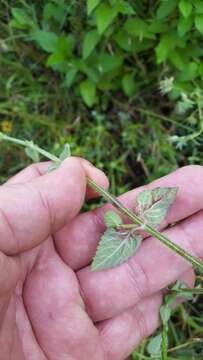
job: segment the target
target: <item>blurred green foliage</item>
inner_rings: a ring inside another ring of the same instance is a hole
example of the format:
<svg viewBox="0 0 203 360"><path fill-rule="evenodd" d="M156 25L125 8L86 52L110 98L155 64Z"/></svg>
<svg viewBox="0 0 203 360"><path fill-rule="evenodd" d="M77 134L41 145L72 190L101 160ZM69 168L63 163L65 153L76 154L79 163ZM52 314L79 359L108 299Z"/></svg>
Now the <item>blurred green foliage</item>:
<svg viewBox="0 0 203 360"><path fill-rule="evenodd" d="M1 53L0 60L1 73L0 84L0 113L3 131L8 131L12 126L12 134L35 140L56 153L64 143L69 141L74 154L87 157L91 161L108 172L114 193L119 193L130 187L161 176L186 163L200 163L202 151L202 95L201 86L203 73L201 40L203 35L200 21L203 16L202 2L197 0L144 1L120 0L100 1L96 0L82 1L49 0L35 1L15 0L7 1L3 0L1 4L0 49ZM26 164L26 160L19 150L13 154L9 147L3 145L1 154L2 180Z"/></svg>
<svg viewBox="0 0 203 360"><path fill-rule="evenodd" d="M1 0L0 8L0 130L13 136L32 140L55 154L59 154L65 143L69 142L73 154L85 157L108 174L111 184L111 192L117 194L166 174L180 166L195 163L202 164L203 150L203 117L202 113L203 103L202 85L203 81L203 1L199 0L35 0ZM194 305L180 306L170 326L170 359L201 359L203 351L202 342L202 324L203 310L201 300ZM30 163L22 149L1 142L0 163L1 170L0 177L1 182ZM147 339L134 353L133 359L149 359L146 349Z"/></svg>

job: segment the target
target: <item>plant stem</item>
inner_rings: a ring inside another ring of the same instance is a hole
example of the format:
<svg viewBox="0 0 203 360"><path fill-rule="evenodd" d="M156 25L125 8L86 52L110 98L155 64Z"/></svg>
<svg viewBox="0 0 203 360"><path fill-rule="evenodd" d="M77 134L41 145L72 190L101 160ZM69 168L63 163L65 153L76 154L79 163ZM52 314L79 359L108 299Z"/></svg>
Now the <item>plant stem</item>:
<svg viewBox="0 0 203 360"><path fill-rule="evenodd" d="M119 200L96 184L92 179L88 179L87 181L88 183L92 188L109 202L114 205L117 209L127 216L131 221L142 226L144 230L157 239L186 260L190 262L194 267L198 269L202 272L203 270L203 262L199 259L193 256L187 252L178 245L174 243L170 240L167 237L150 226L144 223L145 222L141 219L131 211L125 207L123 205Z"/></svg>
<svg viewBox="0 0 203 360"><path fill-rule="evenodd" d="M178 245L174 243L170 240L167 237L150 226L144 223L144 221L127 208L116 198L111 194L98 185L91 179L87 177L87 182L89 186L93 189L100 195L108 202L115 206L118 210L128 217L132 222L141 226L144 231L148 232L152 236L156 238L165 245L172 250L189 262L196 268L202 272L203 272L203 261L193 256L187 252ZM60 159L54 155L53 155L36 145L31 141L26 141L11 137L1 132L0 133L0 140L8 141L24 147L29 147L32 149L37 151L44 156L52 161L60 163Z"/></svg>

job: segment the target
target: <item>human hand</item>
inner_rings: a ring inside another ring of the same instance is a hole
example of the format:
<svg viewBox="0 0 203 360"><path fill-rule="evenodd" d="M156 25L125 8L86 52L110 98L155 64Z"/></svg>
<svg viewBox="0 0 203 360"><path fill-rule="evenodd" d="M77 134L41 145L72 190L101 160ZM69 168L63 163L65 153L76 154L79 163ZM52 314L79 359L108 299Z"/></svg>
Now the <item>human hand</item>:
<svg viewBox="0 0 203 360"><path fill-rule="evenodd" d="M138 252L125 264L115 269L90 274L88 265L94 253L99 237L103 230L103 214L104 208L76 216L82 206L85 194L90 197L94 195L86 186L85 174L92 178L103 187L107 187L107 180L103 174L83 161L70 157L57 171L42 176L47 166L46 164L29 167L0 188L0 338L0 343L2 360L11 359L41 360L48 359L80 359L115 360L124 359L144 336L148 335L157 327L159 320L158 314L162 295L160 289L180 277L191 285L194 277L189 264L162 246L157 240L147 239ZM169 213L168 218L170 222L190 215L200 210L203 194L195 194L202 181L202 167L187 167L159 181L162 186L180 185L180 194L176 203ZM169 236L175 239L181 234L180 241L183 247L187 238L177 226L169 231ZM191 229L191 234L197 253L202 253L202 245L197 243L198 230ZM200 224L201 213L187 221L186 232L190 231L194 222ZM135 190L123 196L123 202L130 207L135 196ZM196 174L195 184L188 189L187 181L191 180L195 168ZM81 293L85 301L89 315L86 313ZM95 324L95 320L100 322Z"/></svg>

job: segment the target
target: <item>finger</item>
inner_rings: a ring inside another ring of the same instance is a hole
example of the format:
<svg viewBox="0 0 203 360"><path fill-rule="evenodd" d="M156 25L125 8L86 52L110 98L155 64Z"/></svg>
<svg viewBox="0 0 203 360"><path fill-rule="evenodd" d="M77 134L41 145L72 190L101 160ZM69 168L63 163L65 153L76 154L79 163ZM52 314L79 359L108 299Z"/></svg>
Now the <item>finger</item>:
<svg viewBox="0 0 203 360"><path fill-rule="evenodd" d="M145 299L116 317L102 322L98 325L101 341L107 358L113 360L121 360L126 359L145 337L150 336L157 328L160 324L160 319L159 312L162 301L162 294L161 291ZM192 270L183 274L180 279L186 283L191 288L194 284L194 274Z"/></svg>
<svg viewBox="0 0 203 360"><path fill-rule="evenodd" d="M32 180L43 175L47 172L48 167L50 166L50 162L40 162L42 163L37 163L29 165L29 166L22 170L18 173L6 181L5 185L10 184L18 184L27 182Z"/></svg>
<svg viewBox="0 0 203 360"><path fill-rule="evenodd" d="M103 218L104 213L106 209L112 208L112 205L106 205L93 212L89 212L81 214L59 232L55 237L57 249L65 262L75 269L79 269L89 264L95 253L98 242L105 229ZM171 174L155 181L148 185L148 188L175 186L179 189L175 203L170 208L166 217L165 226L170 223L183 219L202 209L203 197L203 188L201 185L203 181L203 166L188 166L178 170ZM140 192L146 187L141 187L131 191L119 197L119 199L124 205L130 209L133 209L136 196Z"/></svg>
<svg viewBox="0 0 203 360"><path fill-rule="evenodd" d="M42 244L39 255L32 270L28 275L24 287L24 301L32 327L37 340L47 359L53 360L60 359L73 359L84 359L99 360L103 359L103 353L100 345L98 332L87 315L84 309L75 275L71 269L66 266L62 260L57 254L52 242ZM28 344L25 342L25 349L28 349Z"/></svg>
<svg viewBox="0 0 203 360"><path fill-rule="evenodd" d="M14 176L7 181L6 184L18 184L27 182L32 180L47 173L47 171L51 163L49 160L48 162L36 163L31 165L24 169ZM78 158L80 161L86 173L86 176L89 177L94 178L94 181L105 189L108 189L109 185L108 179L101 170L100 170L96 168L88 161L84 159L80 158ZM100 196L96 192L87 186L86 193L86 197L87 199L94 198Z"/></svg>
<svg viewBox="0 0 203 360"><path fill-rule="evenodd" d="M191 264L165 246L155 238L147 238L142 244L140 248L135 255L130 258L127 262L115 268L103 271L91 272L89 267L85 268L78 272L78 277L87 308L89 313L94 320L99 320L111 317L119 313L132 306L145 297L154 293L174 282L182 273L191 267ZM203 256L203 242L200 235L201 234L203 219L203 211L202 211L176 226L165 231L164 234L190 253L199 257Z"/></svg>
<svg viewBox="0 0 203 360"><path fill-rule="evenodd" d="M6 184L0 188L0 250L7 254L16 254L31 248L47 238L52 233L58 230L74 217L78 212L83 204L86 191L86 172L79 159L71 157L63 162L61 166L55 171L21 184ZM97 181L100 179L100 183L107 182L104 174L100 172L95 176L97 170L93 168L92 172L89 168L89 176L96 177Z"/></svg>

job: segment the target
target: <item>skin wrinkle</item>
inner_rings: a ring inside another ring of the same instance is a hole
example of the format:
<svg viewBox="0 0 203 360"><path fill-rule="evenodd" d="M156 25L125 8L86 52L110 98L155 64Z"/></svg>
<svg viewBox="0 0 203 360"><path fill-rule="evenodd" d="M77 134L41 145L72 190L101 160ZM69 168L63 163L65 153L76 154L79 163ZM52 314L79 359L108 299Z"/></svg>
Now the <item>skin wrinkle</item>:
<svg viewBox="0 0 203 360"><path fill-rule="evenodd" d="M131 283L133 284L137 300L138 301L142 298L148 293L150 288L149 281L147 273L141 263L141 262L136 261L136 259L132 257L129 260L126 264L127 269L128 269L127 273L128 275L128 279L133 282ZM137 278L139 278L139 281L137 281ZM139 277L138 275L139 272ZM139 285L142 284L141 286Z"/></svg>
<svg viewBox="0 0 203 360"><path fill-rule="evenodd" d="M0 216L2 221L3 219L3 225L0 226L4 229L7 229L8 233L10 233L10 237L9 235L6 236L7 240L8 238L11 239L11 242L13 245L10 246L13 248L14 243L17 249L17 254L20 250L20 246L19 241L16 236L12 225L7 216L5 211L1 208L0 209ZM16 245L17 243L17 247ZM8 247L8 244L7 245Z"/></svg>

